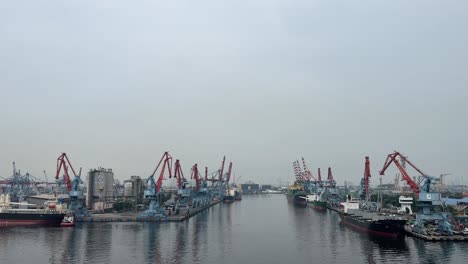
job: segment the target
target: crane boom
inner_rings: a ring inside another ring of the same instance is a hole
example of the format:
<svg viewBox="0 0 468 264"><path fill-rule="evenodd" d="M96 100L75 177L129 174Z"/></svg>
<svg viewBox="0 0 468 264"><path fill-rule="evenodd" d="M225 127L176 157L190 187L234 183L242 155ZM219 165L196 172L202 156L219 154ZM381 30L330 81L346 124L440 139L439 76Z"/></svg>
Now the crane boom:
<svg viewBox="0 0 468 264"><path fill-rule="evenodd" d="M334 185L334 181L332 173L331 167L328 167L328 178L327 176L330 186L333 186Z"/></svg>
<svg viewBox="0 0 468 264"><path fill-rule="evenodd" d="M225 156L223 156L222 164L221 167L219 177L219 181L222 181L223 179L224 166L225 162Z"/></svg>
<svg viewBox="0 0 468 264"><path fill-rule="evenodd" d="M229 183L229 182L231 175L232 171L232 167L233 163L231 161L229 165L227 178L226 181L228 185Z"/></svg>
<svg viewBox="0 0 468 264"><path fill-rule="evenodd" d="M195 179L196 186L195 190L198 192L200 188L200 182L201 178L197 167L197 164L194 164L192 168L191 179ZM207 173L207 167L205 167L205 173Z"/></svg>
<svg viewBox="0 0 468 264"><path fill-rule="evenodd" d="M67 153L62 153L57 159L56 173L56 177L55 177L58 181L60 174L60 172L63 170L67 187L67 190L70 191L72 190L72 178L71 180L68 170L69 167L72 171L74 176L76 177L80 177L80 175L77 175L71 163L66 154ZM81 173L81 168L80 171Z"/></svg>
<svg viewBox="0 0 468 264"><path fill-rule="evenodd" d="M177 184L179 189L183 188L182 187L182 183L184 178L182 170L180 163L181 162L177 159L174 166L174 176L177 180ZM169 175L169 178L173 177L171 176L173 175Z"/></svg>
<svg viewBox="0 0 468 264"><path fill-rule="evenodd" d="M371 176L370 169L370 160L368 156L366 156L365 159L365 168L364 172L365 186L365 191L367 197L369 194L369 181Z"/></svg>
<svg viewBox="0 0 468 264"><path fill-rule="evenodd" d="M172 158L168 152L165 152L161 158L158 164L153 172L150 177L151 178L153 178L161 164L162 164L162 168L158 179L156 183L155 182L155 187L156 193L159 192L160 189L162 185L163 175L164 177L164 172L167 170L169 174L169 177L172 177L171 170L172 172Z"/></svg>
<svg viewBox="0 0 468 264"><path fill-rule="evenodd" d="M380 170L380 175L384 175L384 174L386 170L392 162L395 164L402 175L403 178L408 184L413 191L414 192L419 195L420 189L419 185L413 181L404 168L397 159L397 157L401 157L400 158L403 162L407 163L423 176L426 175L412 163L405 157L395 150L394 153L389 154L386 159L383 167L381 171Z"/></svg>

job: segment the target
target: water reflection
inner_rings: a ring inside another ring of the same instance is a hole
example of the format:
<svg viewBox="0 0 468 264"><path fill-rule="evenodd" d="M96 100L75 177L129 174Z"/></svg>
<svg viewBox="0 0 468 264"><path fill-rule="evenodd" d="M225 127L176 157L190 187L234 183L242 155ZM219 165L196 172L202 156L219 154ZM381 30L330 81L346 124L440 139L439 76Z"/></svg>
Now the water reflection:
<svg viewBox="0 0 468 264"><path fill-rule="evenodd" d="M454 247L456 243L452 242L427 242L419 240L413 239L413 245L415 246L418 258L423 263L439 263L450 262L452 255L454 251Z"/></svg>
<svg viewBox="0 0 468 264"><path fill-rule="evenodd" d="M208 210L206 210L197 215L193 220L189 220L193 223L192 230L192 244L191 242L192 248L192 257L195 262L199 262L202 256L206 256L208 247L208 243L206 234L207 232Z"/></svg>
<svg viewBox="0 0 468 264"><path fill-rule="evenodd" d="M144 245L145 247L144 254L146 262L146 263L150 263L154 261L154 260L158 260L162 259L159 242L160 242L159 233L160 228L159 224L153 223L145 223L145 224L140 225L145 227L143 232L144 232L143 240L145 241Z"/></svg>
<svg viewBox="0 0 468 264"><path fill-rule="evenodd" d="M0 250L0 263L50 263L54 264L73 263L202 263L210 264L270 263L349 263L468 263L468 243L438 242L426 242L407 237L402 240L387 240L361 233L340 224L340 219L335 212L321 212L306 208L298 208L288 203L283 195L266 195L264 196L245 196L242 201L231 204L219 204L183 223L87 223L79 224L74 228L23 228L1 229Z"/></svg>
<svg viewBox="0 0 468 264"><path fill-rule="evenodd" d="M97 262L98 263L110 263L113 228L113 225L109 223L95 223L91 225L91 227L86 229L86 241L87 241L84 245L84 257L85 263Z"/></svg>

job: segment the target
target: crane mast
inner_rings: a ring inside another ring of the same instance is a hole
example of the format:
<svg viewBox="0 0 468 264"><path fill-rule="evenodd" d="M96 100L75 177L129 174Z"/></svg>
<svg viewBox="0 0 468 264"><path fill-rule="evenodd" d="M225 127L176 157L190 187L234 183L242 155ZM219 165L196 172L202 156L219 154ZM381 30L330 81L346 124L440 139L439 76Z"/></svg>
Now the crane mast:
<svg viewBox="0 0 468 264"><path fill-rule="evenodd" d="M366 156L365 159L365 167L362 180L361 179L361 184L360 199L363 201L368 201L369 199L369 187L371 174L370 171L370 160L368 156Z"/></svg>
<svg viewBox="0 0 468 264"><path fill-rule="evenodd" d="M228 186L229 184L229 183L232 171L232 167L233 163L231 162L230 162L228 170L227 178L226 180Z"/></svg>
<svg viewBox="0 0 468 264"><path fill-rule="evenodd" d="M318 181L321 185L322 181L321 176L321 171L319 167L318 170Z"/></svg>
<svg viewBox="0 0 468 264"><path fill-rule="evenodd" d="M328 176L327 178L329 182L329 184L331 187L335 187L336 184L335 183L332 173L331 167L328 167Z"/></svg>
<svg viewBox="0 0 468 264"><path fill-rule="evenodd" d="M144 192L144 197L150 200L150 204L148 209L143 212L142 216L147 216L151 217L156 216L164 216L164 212L160 207L158 198L158 194L161 188L164 177L165 172L169 173L169 178L173 177L172 176L172 158L170 154L166 151L162 156L156 167L153 172L148 178L146 182L147 186ZM160 167L161 167L160 173L157 181L154 180L154 176Z"/></svg>
<svg viewBox="0 0 468 264"><path fill-rule="evenodd" d="M382 170L380 171L380 175L385 175L385 172L392 162L394 163L400 172L403 178L408 184L415 194L419 195L420 191L421 191L419 185L409 176L404 167L405 164L407 163L419 173L421 174L422 178L424 178L425 174L405 157L401 154L399 152L395 151L395 152L388 155L384 163ZM402 162L398 161L397 157L399 157Z"/></svg>
<svg viewBox="0 0 468 264"><path fill-rule="evenodd" d="M195 190L198 192L200 189L200 183L201 179L197 166L197 164L194 164L192 168L191 179L194 179L196 184ZM205 179L207 176L207 167L205 167Z"/></svg>
<svg viewBox="0 0 468 264"><path fill-rule="evenodd" d="M177 159L174 166L174 176L177 180L177 185L179 189L181 189L183 184L184 178L180 163L181 162ZM173 175L169 175L169 178L173 177L171 176Z"/></svg>
<svg viewBox="0 0 468 264"><path fill-rule="evenodd" d="M79 188L79 184L82 184L83 182L81 179L81 167L78 175L77 173L76 173L66 153L62 153L57 159L56 174L55 179L59 180L61 171L63 171L65 181L70 198L70 205L69 209L74 212L75 215L80 216L85 216L90 214L82 205L83 193ZM69 170L70 168L73 174L73 179L70 178Z"/></svg>

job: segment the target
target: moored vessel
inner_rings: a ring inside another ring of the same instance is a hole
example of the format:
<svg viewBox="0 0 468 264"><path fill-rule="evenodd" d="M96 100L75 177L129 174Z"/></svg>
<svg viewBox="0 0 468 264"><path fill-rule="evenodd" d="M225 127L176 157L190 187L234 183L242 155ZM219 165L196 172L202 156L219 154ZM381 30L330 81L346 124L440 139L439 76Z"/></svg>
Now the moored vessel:
<svg viewBox="0 0 468 264"><path fill-rule="evenodd" d="M307 204L310 207L314 209L320 210L322 211L327 209L327 202L325 201L321 201L320 196L315 193L306 196Z"/></svg>
<svg viewBox="0 0 468 264"><path fill-rule="evenodd" d="M299 185L296 181L293 185L289 187L286 195L288 200L289 201L293 202L295 205L300 206L305 206L307 205L306 198L307 193L304 190L303 186Z"/></svg>
<svg viewBox="0 0 468 264"><path fill-rule="evenodd" d="M388 214L366 211L368 210L359 209L359 201L349 201L342 203L343 209L339 213L342 223L358 231L365 232L374 235L386 237L397 238L404 236L404 228L407 220L397 215Z"/></svg>
<svg viewBox="0 0 468 264"><path fill-rule="evenodd" d="M224 203L231 203L235 201L235 191L230 189L228 189L223 196L223 198L222 198Z"/></svg>
<svg viewBox="0 0 468 264"><path fill-rule="evenodd" d="M61 223L65 215L63 212L49 209L16 209L11 207L11 205L31 205L24 203L14 203L10 202L10 198L9 194L5 195L3 193L0 197L0 227L30 226L60 226Z"/></svg>

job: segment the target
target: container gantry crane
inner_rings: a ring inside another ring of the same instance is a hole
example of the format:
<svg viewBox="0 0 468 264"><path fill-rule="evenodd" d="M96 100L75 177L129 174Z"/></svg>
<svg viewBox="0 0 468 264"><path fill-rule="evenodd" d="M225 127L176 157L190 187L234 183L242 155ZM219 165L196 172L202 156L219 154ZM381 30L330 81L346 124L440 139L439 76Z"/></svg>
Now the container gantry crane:
<svg viewBox="0 0 468 264"><path fill-rule="evenodd" d="M81 179L81 167L78 174L75 171L66 153L62 153L57 159L56 174L55 178L59 181L61 172L63 172L63 178L65 181L66 187L69 193L70 203L69 210L73 212L76 216L81 217L89 215L89 213L83 205L84 196L82 191L79 186L79 185L83 183ZM73 178L71 178L69 172L69 168L73 174Z"/></svg>
<svg viewBox="0 0 468 264"><path fill-rule="evenodd" d="M141 214L144 216L155 217L153 216L164 217L165 215L164 210L160 207L158 194L162 186L162 181L163 181L166 170L171 178L172 176L172 158L169 153L170 152L165 152L151 175L148 178L146 182L147 186L144 192L144 197L150 201L149 208ZM154 176L160 167L161 167L160 173L157 181L154 180Z"/></svg>
<svg viewBox="0 0 468 264"><path fill-rule="evenodd" d="M391 163L394 163L400 172L403 178L418 197L418 201L415 205L421 209L416 214L416 220L414 226L414 230L423 234L428 234L425 225L426 222L438 222L438 230L442 233L452 235L453 233L452 226L448 220L451 214L444 212L435 212L434 209L437 206L442 206L443 204L440 193L432 191L431 186L433 183L439 180L439 178L426 175L417 167L404 156L400 153L396 151L388 155L381 171L379 175L383 175ZM412 180L406 170L402 165L407 163L420 174L421 182L418 184Z"/></svg>

